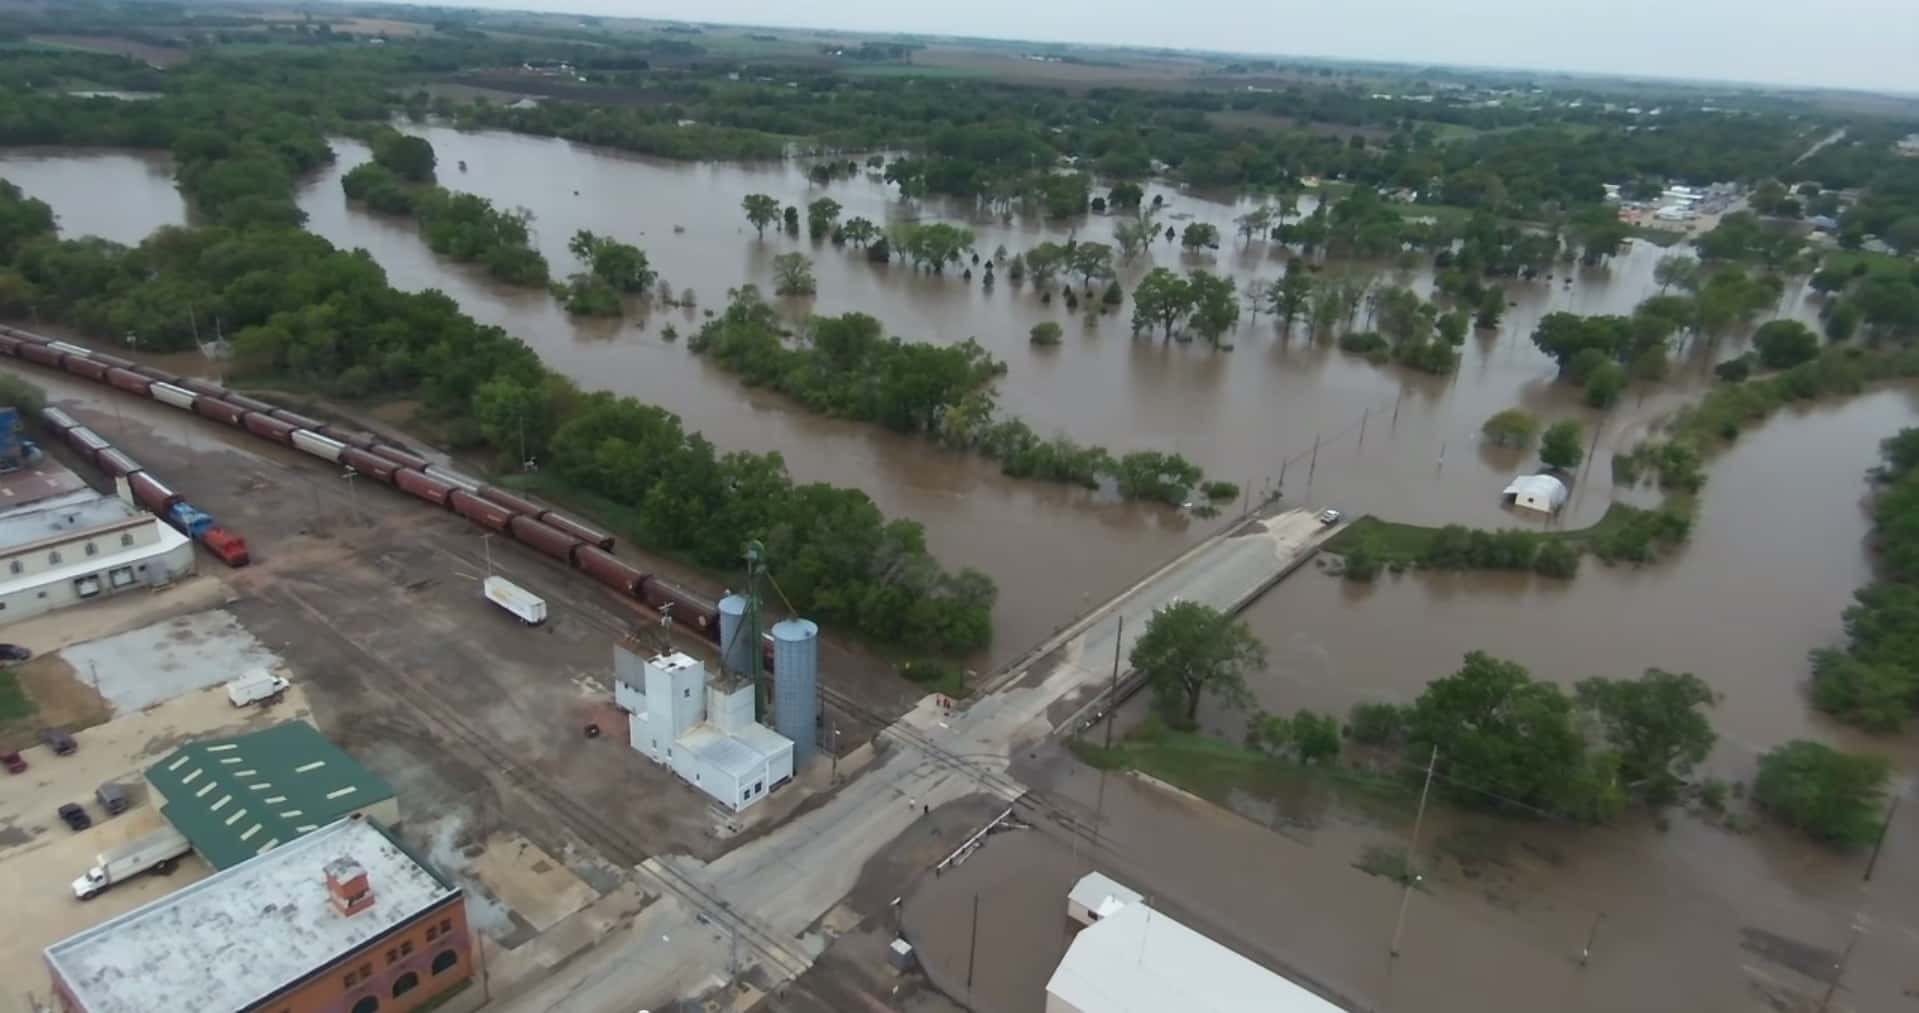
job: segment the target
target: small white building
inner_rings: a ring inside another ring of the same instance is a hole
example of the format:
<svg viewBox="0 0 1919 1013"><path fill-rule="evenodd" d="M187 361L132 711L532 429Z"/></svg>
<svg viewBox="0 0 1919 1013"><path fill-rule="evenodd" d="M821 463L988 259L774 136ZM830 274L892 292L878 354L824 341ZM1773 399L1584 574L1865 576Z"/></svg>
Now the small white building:
<svg viewBox="0 0 1919 1013"><path fill-rule="evenodd" d="M1568 497L1567 487L1560 479L1551 475L1536 474L1518 476L1505 488L1502 494L1507 503L1513 506L1554 515L1563 507Z"/></svg>
<svg viewBox="0 0 1919 1013"><path fill-rule="evenodd" d="M615 701L629 716L630 745L736 813L763 799L770 790L793 776L793 743L755 720L753 686L744 680L710 679L703 663L679 651L647 658L634 673L636 657L626 645L616 647Z"/></svg>
<svg viewBox="0 0 1919 1013"><path fill-rule="evenodd" d="M1176 1010L1185 1013L1347 1013L1344 1009L1136 900L1122 902L1111 888L1137 898L1137 894L1096 873L1081 880L1072 893L1104 894L1109 912L1078 933L1046 987L1046 1013L1159 1013ZM1106 885L1087 883L1096 877Z"/></svg>
<svg viewBox="0 0 1919 1013"><path fill-rule="evenodd" d="M1098 872L1091 872L1078 881L1068 895L1068 918L1082 927L1089 926L1129 904L1143 903L1142 895Z"/></svg>

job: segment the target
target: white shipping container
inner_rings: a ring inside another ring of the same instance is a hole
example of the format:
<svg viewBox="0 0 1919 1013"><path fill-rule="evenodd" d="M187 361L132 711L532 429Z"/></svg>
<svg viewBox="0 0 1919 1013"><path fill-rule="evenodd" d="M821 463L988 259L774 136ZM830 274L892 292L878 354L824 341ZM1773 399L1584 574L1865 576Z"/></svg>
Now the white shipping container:
<svg viewBox="0 0 1919 1013"><path fill-rule="evenodd" d="M536 625L545 621L547 617L547 607L543 599L526 591L504 578L496 575L487 577L483 585L485 597L530 625Z"/></svg>
<svg viewBox="0 0 1919 1013"><path fill-rule="evenodd" d="M291 434L292 443L296 448L333 463L338 463L345 444L305 429L294 429Z"/></svg>
<svg viewBox="0 0 1919 1013"><path fill-rule="evenodd" d="M92 357L89 349L62 341L55 341L48 342L48 347L58 350L67 354L87 358Z"/></svg>
<svg viewBox="0 0 1919 1013"><path fill-rule="evenodd" d="M82 426L70 430L71 438L81 443L94 453L106 449L110 446L103 438L89 428Z"/></svg>
<svg viewBox="0 0 1919 1013"><path fill-rule="evenodd" d="M171 406L185 410L191 410L197 395L187 390L167 383L155 381L149 388L150 393L153 398Z"/></svg>

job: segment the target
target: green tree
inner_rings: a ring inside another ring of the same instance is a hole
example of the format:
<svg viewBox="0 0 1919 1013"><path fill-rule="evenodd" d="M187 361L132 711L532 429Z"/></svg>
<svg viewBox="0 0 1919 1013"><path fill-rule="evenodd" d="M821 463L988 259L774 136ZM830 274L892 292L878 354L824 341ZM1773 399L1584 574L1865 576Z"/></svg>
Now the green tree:
<svg viewBox="0 0 1919 1013"><path fill-rule="evenodd" d="M775 276L775 293L782 296L798 296L815 294L817 287L810 260L799 252L789 252L774 256L772 264Z"/></svg>
<svg viewBox="0 0 1919 1013"><path fill-rule="evenodd" d="M789 205L782 210L782 220L785 232L796 236L799 230L800 214L797 206Z"/></svg>
<svg viewBox="0 0 1919 1013"><path fill-rule="evenodd" d="M1405 732L1406 710L1394 704L1382 702L1362 702L1353 705L1349 712L1346 734L1357 742L1368 745L1387 745L1397 742Z"/></svg>
<svg viewBox="0 0 1919 1013"><path fill-rule="evenodd" d="M436 156L430 143L422 138L403 134L396 130L387 129L380 132L372 143L374 161L403 179L415 183L432 182L435 174Z"/></svg>
<svg viewBox="0 0 1919 1013"><path fill-rule="evenodd" d="M780 206L777 200L769 195L756 193L747 195L742 201L742 207L750 224L755 228L760 238L764 238L764 229L780 219Z"/></svg>
<svg viewBox="0 0 1919 1013"><path fill-rule="evenodd" d="M1030 343L1039 346L1051 346L1059 344L1063 335L1063 329L1060 324L1054 321L1044 321L1033 326L1030 331L1029 336Z"/></svg>
<svg viewBox="0 0 1919 1013"><path fill-rule="evenodd" d="M1179 601L1158 609L1129 653L1129 663L1142 677L1161 712L1180 727L1195 727L1202 697L1210 694L1232 708L1243 709L1250 699L1245 676L1265 666L1265 648L1242 622L1198 602Z"/></svg>
<svg viewBox="0 0 1919 1013"><path fill-rule="evenodd" d="M1548 466L1565 470L1571 470L1577 467L1583 459L1583 428L1577 420L1568 419L1555 422L1546 429L1541 441L1540 458Z"/></svg>
<svg viewBox="0 0 1919 1013"><path fill-rule="evenodd" d="M881 230L874 222L862 217L854 217L849 219L842 225L840 230L845 239L857 247L864 248L881 235Z"/></svg>
<svg viewBox="0 0 1919 1013"><path fill-rule="evenodd" d="M1820 840L1844 847L1863 846L1876 840L1891 765L1880 756L1842 753L1815 742L1795 740L1762 755L1752 791L1753 798L1776 817Z"/></svg>
<svg viewBox="0 0 1919 1013"><path fill-rule="evenodd" d="M1114 223L1114 237L1120 252L1120 259L1125 262L1130 262L1135 256L1149 245L1156 231L1155 225L1149 218L1119 220Z"/></svg>
<svg viewBox="0 0 1919 1013"><path fill-rule="evenodd" d="M1506 307L1506 297L1504 291L1495 286L1487 289L1477 303L1474 316L1474 327L1485 330L1492 330L1499 327Z"/></svg>
<svg viewBox="0 0 1919 1013"><path fill-rule="evenodd" d="M1121 182L1114 185L1109 192L1108 199L1109 206L1115 208L1133 209L1138 208L1142 201L1144 196L1142 188L1138 184L1131 182Z"/></svg>
<svg viewBox="0 0 1919 1013"><path fill-rule="evenodd" d="M1255 236L1264 237L1272 225L1274 214L1273 208L1266 206L1262 206L1235 218L1236 230L1248 246Z"/></svg>
<svg viewBox="0 0 1919 1013"><path fill-rule="evenodd" d="M1597 409L1609 409L1617 403L1627 384L1627 374L1625 368L1615 362L1607 361L1599 364L1587 373L1583 387L1584 397L1588 406Z"/></svg>
<svg viewBox="0 0 1919 1013"><path fill-rule="evenodd" d="M1695 259L1684 255L1674 254L1661 257L1655 264L1654 277L1659 286L1662 294L1670 287L1676 286L1687 291L1697 286L1699 262Z"/></svg>
<svg viewBox="0 0 1919 1013"><path fill-rule="evenodd" d="M970 229L936 222L904 225L899 231L895 244L917 265L941 274L946 263L959 261L966 250L972 247L976 238Z"/></svg>
<svg viewBox="0 0 1919 1013"><path fill-rule="evenodd" d="M597 235L591 231L581 230L572 237L568 244L569 252L582 261L592 275L618 292L637 293L652 288L657 278L644 252L635 246Z"/></svg>
<svg viewBox="0 0 1919 1013"><path fill-rule="evenodd" d="M1149 330L1156 325L1163 330L1163 340L1170 340L1174 327L1193 309L1194 297L1191 283L1186 279L1165 268L1154 268L1137 285L1133 294L1134 309L1132 323L1135 334Z"/></svg>
<svg viewBox="0 0 1919 1013"><path fill-rule="evenodd" d="M1114 251L1110 245L1096 242L1077 242L1071 246L1070 258L1070 271L1082 279L1082 288L1089 291L1094 280L1103 280L1113 276Z"/></svg>
<svg viewBox="0 0 1919 1013"><path fill-rule="evenodd" d="M1488 418L1482 425L1482 435L1495 445L1499 446L1523 448L1528 447L1539 430L1538 418L1520 409L1503 410Z"/></svg>
<svg viewBox="0 0 1919 1013"><path fill-rule="evenodd" d="M1630 793L1656 805L1672 802L1695 766L1706 758L1717 738L1704 711L1716 702L1710 687L1691 673L1672 673L1653 668L1634 681L1592 677L1575 684L1575 697L1580 706L1595 716L1604 742L1618 757L1618 771Z"/></svg>
<svg viewBox="0 0 1919 1013"><path fill-rule="evenodd" d="M1753 343L1762 364L1769 369L1786 369L1817 357L1820 344L1818 336L1804 324L1794 320L1774 320L1762 325L1754 332Z"/></svg>
<svg viewBox="0 0 1919 1013"><path fill-rule="evenodd" d="M1191 304L1191 328L1203 338L1217 346L1221 337L1234 327L1237 322L1240 310L1238 297L1234 281L1229 277L1217 276L1201 269L1191 273L1187 286L1188 297Z"/></svg>
<svg viewBox="0 0 1919 1013"><path fill-rule="evenodd" d="M1869 661L1847 652L1828 648L1812 651L1813 672L1812 697L1816 707L1854 725L1879 733L1893 733L1902 729L1919 699L1919 676L1900 665Z"/></svg>
<svg viewBox="0 0 1919 1013"><path fill-rule="evenodd" d="M1290 332L1294 321L1308 308L1312 293L1313 281L1311 275L1295 266L1289 266L1287 273L1281 278L1273 282L1266 293L1269 311L1280 321L1282 332Z"/></svg>
<svg viewBox="0 0 1919 1013"><path fill-rule="evenodd" d="M1022 269L1029 275L1037 288L1044 289L1050 285L1052 279L1061 269L1069 266L1070 254L1067 247L1047 240L1036 245L1021 258L1016 256L1010 269L1012 277L1016 280L1020 279Z"/></svg>
<svg viewBox="0 0 1919 1013"><path fill-rule="evenodd" d="M1301 762L1310 764L1336 758L1341 750L1340 724L1335 717L1302 708L1294 714L1291 723L1291 742L1293 750Z"/></svg>
<svg viewBox="0 0 1919 1013"><path fill-rule="evenodd" d="M1220 243L1218 229L1209 223L1192 222L1187 225L1181 234L1181 244L1189 253L1204 249L1217 249Z"/></svg>
<svg viewBox="0 0 1919 1013"><path fill-rule="evenodd" d="M840 203L829 197L821 197L809 203L807 210L807 221L809 236L816 240L825 237L832 231L842 211Z"/></svg>
<svg viewBox="0 0 1919 1013"><path fill-rule="evenodd" d="M1556 685L1535 681L1523 666L1476 651L1466 654L1463 666L1455 673L1430 683L1407 714L1409 752L1422 760L1436 747L1438 768L1463 802L1498 808L1509 800L1522 805L1556 809L1577 804L1587 770L1585 744L1573 721L1573 706Z"/></svg>

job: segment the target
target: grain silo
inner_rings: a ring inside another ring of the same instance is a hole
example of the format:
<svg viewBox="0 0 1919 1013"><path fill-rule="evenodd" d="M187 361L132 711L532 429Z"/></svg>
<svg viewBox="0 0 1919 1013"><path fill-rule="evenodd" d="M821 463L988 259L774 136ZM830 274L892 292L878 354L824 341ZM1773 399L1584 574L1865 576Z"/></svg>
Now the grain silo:
<svg viewBox="0 0 1919 1013"><path fill-rule="evenodd" d="M743 629L747 622L748 600L743 594L728 594L718 602L722 671L739 676L750 676L754 637L750 630Z"/></svg>
<svg viewBox="0 0 1919 1013"><path fill-rule="evenodd" d="M810 620L795 618L780 621L771 627L774 651L774 687L773 718L774 730L793 743L793 762L796 772L811 759L817 749L817 717L819 712L818 665L818 626Z"/></svg>

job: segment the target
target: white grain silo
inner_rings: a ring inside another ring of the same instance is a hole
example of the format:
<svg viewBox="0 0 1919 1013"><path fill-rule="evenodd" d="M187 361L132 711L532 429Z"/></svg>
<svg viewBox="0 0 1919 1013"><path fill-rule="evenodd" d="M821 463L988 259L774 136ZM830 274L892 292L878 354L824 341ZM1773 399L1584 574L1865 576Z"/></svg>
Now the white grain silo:
<svg viewBox="0 0 1919 1013"><path fill-rule="evenodd" d="M796 771L811 759L817 748L817 719L819 712L818 655L818 626L810 620L796 618L779 621L771 627L774 650L774 677L773 722L775 730L793 743L793 761Z"/></svg>
<svg viewBox="0 0 1919 1013"><path fill-rule="evenodd" d="M754 646L751 631L744 630L749 601L741 594L729 594L719 600L718 606L722 655L722 671L741 676L749 674Z"/></svg>

